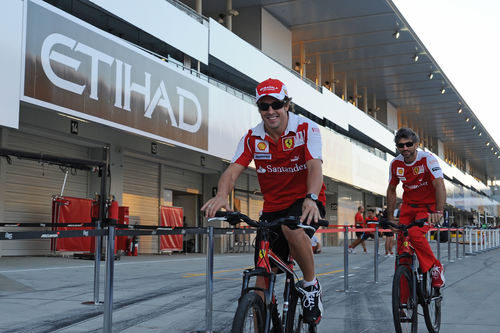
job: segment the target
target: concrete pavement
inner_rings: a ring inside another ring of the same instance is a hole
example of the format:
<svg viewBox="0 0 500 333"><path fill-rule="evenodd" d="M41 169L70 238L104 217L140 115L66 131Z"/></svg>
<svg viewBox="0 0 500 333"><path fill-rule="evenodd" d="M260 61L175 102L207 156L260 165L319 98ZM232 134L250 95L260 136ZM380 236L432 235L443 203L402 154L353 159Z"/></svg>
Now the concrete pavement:
<svg viewBox="0 0 500 333"><path fill-rule="evenodd" d="M93 300L93 262L89 261L57 257L1 257L0 262L0 332L102 332L103 322L103 306L85 305L81 303ZM205 283L206 257L202 255L173 255L169 256L152 256L124 257L116 262L115 271L113 323L113 332L185 332L205 330ZM324 315L318 332L394 332L391 308L391 290L394 259L380 256L379 282L374 284L373 263L373 242L368 242L369 254L349 255L349 285L356 293L337 292L344 288L343 271L343 247L329 247L316 257L317 272L324 291ZM446 268L447 285L444 289L444 299L441 332L467 333L472 332L500 332L499 300L500 250L494 250L448 263L445 245L441 249L442 261ZM229 332L240 290L241 271L252 264L252 254L227 254L214 257L214 272L213 329L217 332ZM104 300L104 282L105 266L101 266L101 293L100 300ZM424 320L419 318L419 332L426 332ZM455 249L452 243L451 254L455 260Z"/></svg>

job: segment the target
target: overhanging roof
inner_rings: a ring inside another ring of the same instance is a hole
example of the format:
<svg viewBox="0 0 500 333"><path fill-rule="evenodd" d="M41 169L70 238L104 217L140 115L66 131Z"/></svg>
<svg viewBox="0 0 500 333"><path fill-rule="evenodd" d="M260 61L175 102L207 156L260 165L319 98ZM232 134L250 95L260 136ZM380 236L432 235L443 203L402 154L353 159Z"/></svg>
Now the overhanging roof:
<svg viewBox="0 0 500 333"><path fill-rule="evenodd" d="M342 80L346 76L348 83L348 89L352 89L354 81L358 82L358 94L362 94L362 89L366 87L369 95L375 93L378 100L388 100L397 108L405 122L414 127L423 130L426 136L436 138L442 141L448 149L467 160L477 170L485 174L489 178L500 177L500 149L437 64L428 51L399 12L391 0L315 0L232 0L234 9L257 6L264 8L292 31L292 50L294 63L300 59L300 42L304 45L306 58L312 62L307 68L307 77L312 78L316 77L315 68L316 55L320 55L324 82L329 69L329 64L334 64L335 78ZM225 12L226 0L204 0L203 5L203 14ZM194 0L183 0L189 6L194 7ZM397 40L393 35L397 29L400 33ZM415 53L419 56L418 61L414 61ZM427 76L433 72L432 80ZM456 111L460 108L463 110L460 114ZM445 92L441 93L443 87Z"/></svg>

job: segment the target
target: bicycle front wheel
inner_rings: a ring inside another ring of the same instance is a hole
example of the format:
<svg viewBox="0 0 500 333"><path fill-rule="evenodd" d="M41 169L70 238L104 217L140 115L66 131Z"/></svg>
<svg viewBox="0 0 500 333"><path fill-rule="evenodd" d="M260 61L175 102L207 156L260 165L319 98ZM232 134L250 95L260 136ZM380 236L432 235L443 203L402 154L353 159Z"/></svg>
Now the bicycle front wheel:
<svg viewBox="0 0 500 333"><path fill-rule="evenodd" d="M286 333L315 333L317 332L315 324L309 324L304 322L303 315L303 310L300 296L297 291L293 291L290 296L288 307L288 313L286 329Z"/></svg>
<svg viewBox="0 0 500 333"><path fill-rule="evenodd" d="M423 296L422 306L423 306L425 322L429 333L438 333L440 329L441 317L441 305L442 297L440 292L440 288L432 288L432 277L430 271L426 272L428 273L423 274L423 286L422 290Z"/></svg>
<svg viewBox="0 0 500 333"><path fill-rule="evenodd" d="M418 314L417 310L418 304L416 298L416 285L415 278L408 266L402 265L397 267L393 280L392 293L392 298L393 316L396 333L416 333L418 325Z"/></svg>
<svg viewBox="0 0 500 333"><path fill-rule="evenodd" d="M254 292L249 292L240 299L238 305L233 322L231 332L234 333L263 333L265 324L265 313L264 304L261 297Z"/></svg>

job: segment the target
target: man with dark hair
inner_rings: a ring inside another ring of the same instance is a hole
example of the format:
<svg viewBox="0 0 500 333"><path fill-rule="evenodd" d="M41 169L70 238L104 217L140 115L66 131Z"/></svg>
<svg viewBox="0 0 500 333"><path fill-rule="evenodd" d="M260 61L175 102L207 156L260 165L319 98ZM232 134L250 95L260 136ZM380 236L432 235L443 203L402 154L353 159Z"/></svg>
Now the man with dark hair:
<svg viewBox="0 0 500 333"><path fill-rule="evenodd" d="M443 177L443 173L438 161L432 153L417 149L419 137L411 128L400 128L395 135L395 143L400 154L394 158L390 165L389 184L387 190L388 212L388 218L394 221L394 212L396 204L396 187L401 180L403 187L403 201L399 213L399 223L407 225L418 219L428 218L428 223L420 228L416 227L409 229L409 236L414 247L423 273L431 270L433 287L443 287L445 283L443 266L436 258L425 236L431 225L439 222L443 215L443 211L446 198L446 192ZM398 237L398 254L402 247L402 237Z"/></svg>
<svg viewBox="0 0 500 333"><path fill-rule="evenodd" d="M320 130L315 122L288 111L292 107L286 86L280 80L269 79L260 83L256 88L257 105L262 121L243 136L238 145L232 162L219 179L217 195L206 202L201 209L207 217L213 217L218 209L230 210L228 196L234 188L237 179L250 163L254 161L261 191L264 198L263 212L260 219L270 221L289 216L301 216L301 222L308 224L325 216L326 197L322 171L322 147ZM293 230L284 225L273 231L276 236L270 245L274 253L286 261L290 252L301 269L304 277L301 289L304 321L310 323L320 323L322 310L321 287L315 275L314 258L310 238L315 232L300 228ZM257 288L265 289L265 279L259 276L256 280ZM254 256L256 264L260 259L257 246ZM257 241L261 235L257 232Z"/></svg>

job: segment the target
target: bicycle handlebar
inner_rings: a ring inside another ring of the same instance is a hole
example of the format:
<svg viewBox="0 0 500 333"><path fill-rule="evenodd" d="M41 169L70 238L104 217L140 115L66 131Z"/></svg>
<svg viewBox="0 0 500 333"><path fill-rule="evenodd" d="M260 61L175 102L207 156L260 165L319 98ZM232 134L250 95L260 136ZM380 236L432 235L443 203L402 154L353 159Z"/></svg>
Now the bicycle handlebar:
<svg viewBox="0 0 500 333"><path fill-rule="evenodd" d="M379 223L383 228L387 228L389 226L398 229L402 231L405 231L415 226L422 227L424 226L425 222L429 221L428 220L427 218L419 219L414 221L410 224L408 225L400 224L396 224L388 220L381 218Z"/></svg>
<svg viewBox="0 0 500 333"><path fill-rule="evenodd" d="M209 219L209 222L213 220L219 220L226 221L232 225L235 225L239 223L244 222L250 226L256 228L269 228L277 226L283 224L293 228L297 228L314 229L315 230L321 226L328 226L328 221L319 219L317 223L312 221L310 225L305 225L300 222L300 217L292 216L280 218L269 222L267 221L262 221L258 222L239 212L216 211L215 218Z"/></svg>

